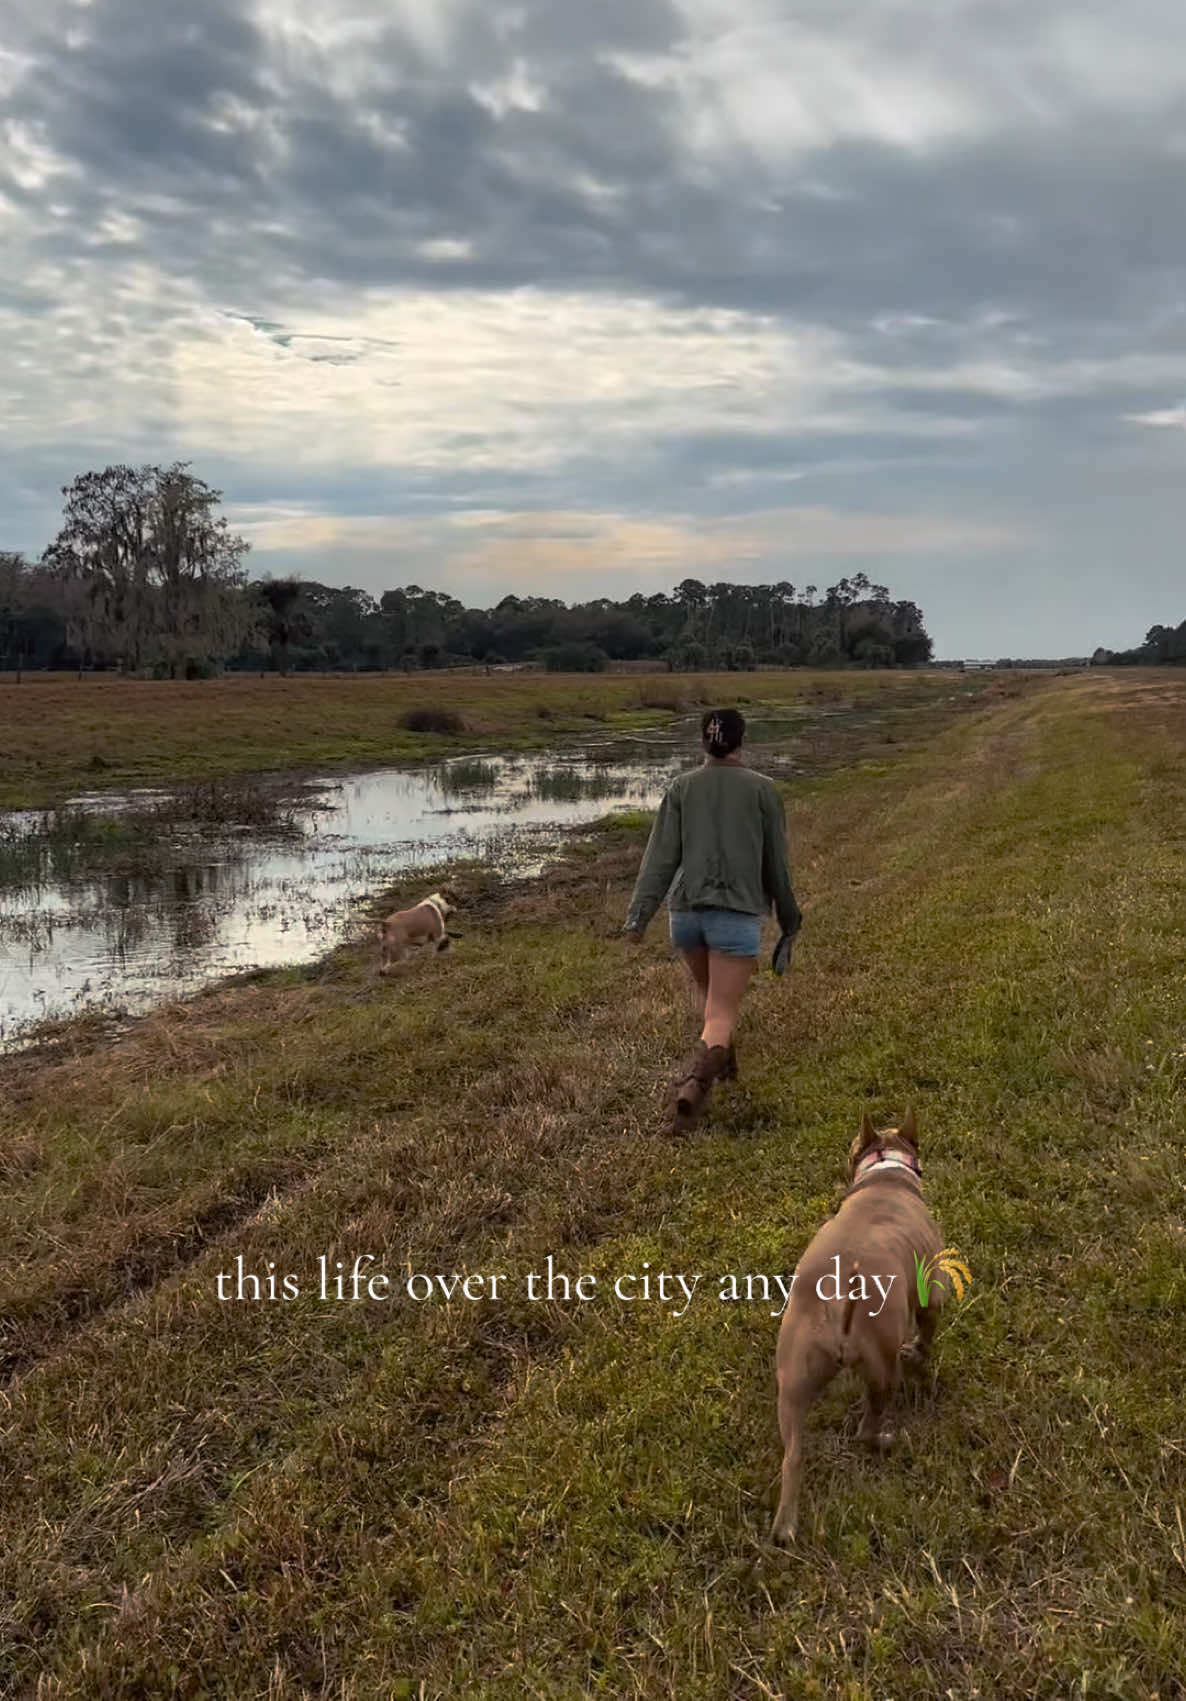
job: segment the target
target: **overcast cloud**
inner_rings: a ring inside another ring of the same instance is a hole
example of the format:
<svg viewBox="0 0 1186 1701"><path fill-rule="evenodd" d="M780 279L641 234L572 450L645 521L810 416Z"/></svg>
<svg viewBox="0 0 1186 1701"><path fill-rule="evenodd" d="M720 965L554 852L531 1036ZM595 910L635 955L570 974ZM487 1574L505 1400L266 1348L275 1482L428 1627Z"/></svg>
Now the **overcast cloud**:
<svg viewBox="0 0 1186 1701"><path fill-rule="evenodd" d="M112 460L184 458L220 489L260 571L301 573L378 590L414 580L484 604L510 591L575 597L669 588L685 576L823 584L861 570L921 603L940 654L1072 653L1138 641L1150 623L1186 618L1186 10L1171 0L519 0L198 0L184 10L142 0L0 0L0 545L38 554L55 531L63 482Z"/></svg>

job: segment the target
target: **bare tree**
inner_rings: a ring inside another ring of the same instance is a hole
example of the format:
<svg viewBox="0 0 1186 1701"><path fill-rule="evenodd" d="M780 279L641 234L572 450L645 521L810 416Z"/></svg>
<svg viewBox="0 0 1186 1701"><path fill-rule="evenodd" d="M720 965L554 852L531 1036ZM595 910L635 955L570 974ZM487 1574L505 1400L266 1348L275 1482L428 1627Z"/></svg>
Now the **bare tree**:
<svg viewBox="0 0 1186 1701"><path fill-rule="evenodd" d="M189 473L187 462L167 468L115 466L81 475L62 491L66 499L62 526L43 559L50 577L66 588L63 599L79 651L111 657L127 672L152 661L166 663L175 674L184 664L225 652L243 639L249 626L242 561L249 547L215 512L222 495Z"/></svg>
<svg viewBox="0 0 1186 1701"><path fill-rule="evenodd" d="M147 541L151 470L120 465L78 476L62 493L66 498L62 527L44 557L51 576L84 589L76 613L80 649L111 653L125 670L138 666L149 619L147 606L150 563Z"/></svg>
<svg viewBox="0 0 1186 1701"><path fill-rule="evenodd" d="M253 613L241 592L246 578L242 561L250 545L230 531L227 519L214 513L222 495L188 472L188 463L176 463L156 475L152 509L152 551L155 586L159 593L158 646L173 676L191 660L205 660L236 648L248 634Z"/></svg>

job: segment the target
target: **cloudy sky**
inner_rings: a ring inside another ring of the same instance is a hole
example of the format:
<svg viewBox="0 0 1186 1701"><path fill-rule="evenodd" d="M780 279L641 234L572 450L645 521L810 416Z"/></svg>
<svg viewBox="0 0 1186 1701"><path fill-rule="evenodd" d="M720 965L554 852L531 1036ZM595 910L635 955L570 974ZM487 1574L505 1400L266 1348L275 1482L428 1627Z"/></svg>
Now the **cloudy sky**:
<svg viewBox="0 0 1186 1701"><path fill-rule="evenodd" d="M63 482L108 461L185 459L222 491L257 572L295 572L376 590L414 581L483 605L510 591L576 598L669 588L686 576L823 585L861 570L921 604L940 655L1065 654L1137 641L1150 623L1186 618L1186 14L1177 0L615 0L190 0L0 0L0 545L38 553L55 531Z"/></svg>

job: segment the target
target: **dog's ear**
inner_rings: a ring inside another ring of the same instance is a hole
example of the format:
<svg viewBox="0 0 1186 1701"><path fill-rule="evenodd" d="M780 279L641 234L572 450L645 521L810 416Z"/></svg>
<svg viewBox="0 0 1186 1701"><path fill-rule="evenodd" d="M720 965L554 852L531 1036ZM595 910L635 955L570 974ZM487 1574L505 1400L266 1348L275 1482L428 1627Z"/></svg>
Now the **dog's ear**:
<svg viewBox="0 0 1186 1701"><path fill-rule="evenodd" d="M877 1137L873 1123L867 1111L863 1113L857 1143L857 1149L858 1155L875 1142Z"/></svg>
<svg viewBox="0 0 1186 1701"><path fill-rule="evenodd" d="M903 1139L907 1140L914 1149L918 1151L918 1141L914 1109L909 1106L899 1127L898 1132Z"/></svg>

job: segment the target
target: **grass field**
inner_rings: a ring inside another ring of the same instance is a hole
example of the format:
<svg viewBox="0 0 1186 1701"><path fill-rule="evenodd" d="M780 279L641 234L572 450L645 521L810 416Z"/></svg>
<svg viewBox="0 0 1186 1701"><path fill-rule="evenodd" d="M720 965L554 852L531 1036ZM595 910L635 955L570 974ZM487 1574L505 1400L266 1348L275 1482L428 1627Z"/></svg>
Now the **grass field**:
<svg viewBox="0 0 1186 1701"><path fill-rule="evenodd" d="M655 1133L659 1086L690 1031L660 923L634 952L617 937L646 822L607 827L538 887L500 891L469 873L458 947L386 984L353 946L311 971L270 973L160 1012L114 1043L79 1030L60 1052L0 1064L0 1235L7 1388L0 1395L0 1690L50 1698L673 1697L681 1700L1180 1697L1186 1635L1186 1505L1183 963L1186 959L1186 687L1153 675L1093 675L1030 683L868 767L808 781L788 793L795 881L807 920L790 978L757 980L739 1034L742 1081L719 1092L702 1133L678 1146ZM879 1464L857 1450L855 1389L838 1381L810 1418L800 1542L787 1554L767 1545L779 1470L770 1304L718 1302L718 1273L787 1272L836 1199L843 1152L863 1109L890 1119L916 1105L929 1201L975 1279L940 1335L932 1379L907 1401L896 1451ZM321 1302L315 1271L369 1252L390 1275L504 1272L502 1300L409 1301ZM613 1278L644 1268L706 1276L689 1309L613 1299ZM240 1254L251 1271L298 1274L299 1299L219 1301L215 1280ZM589 1303L528 1301L520 1284L552 1254L559 1270L601 1278ZM595 681L627 700L637 681Z"/></svg>
<svg viewBox="0 0 1186 1701"><path fill-rule="evenodd" d="M984 680L973 675L860 672L761 671L718 675L421 675L229 676L205 682L152 681L104 675L27 675L20 685L0 675L0 808L53 806L79 790L107 790L136 784L173 784L233 774L419 762L473 749L532 750L574 735L597 737L667 724L677 714L716 701L810 707L877 696L915 705L983 689ZM446 736L409 732L399 724L406 711L424 708L448 710L461 718L463 730Z"/></svg>

